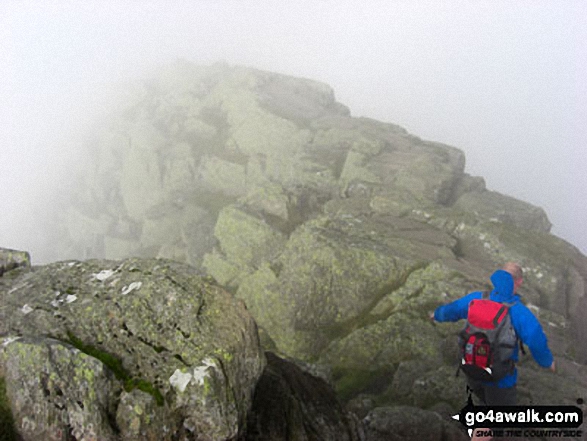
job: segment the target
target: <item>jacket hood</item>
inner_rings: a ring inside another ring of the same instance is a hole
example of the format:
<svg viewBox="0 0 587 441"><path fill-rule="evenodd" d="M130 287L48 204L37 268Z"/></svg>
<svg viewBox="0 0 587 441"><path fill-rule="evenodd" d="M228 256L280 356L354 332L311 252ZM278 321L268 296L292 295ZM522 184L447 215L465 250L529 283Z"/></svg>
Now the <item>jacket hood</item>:
<svg viewBox="0 0 587 441"><path fill-rule="evenodd" d="M509 273L503 270L496 270L492 275L490 279L494 287L494 289L491 294L491 298L496 301L503 302L512 302L520 298L514 294L514 283L513 276Z"/></svg>

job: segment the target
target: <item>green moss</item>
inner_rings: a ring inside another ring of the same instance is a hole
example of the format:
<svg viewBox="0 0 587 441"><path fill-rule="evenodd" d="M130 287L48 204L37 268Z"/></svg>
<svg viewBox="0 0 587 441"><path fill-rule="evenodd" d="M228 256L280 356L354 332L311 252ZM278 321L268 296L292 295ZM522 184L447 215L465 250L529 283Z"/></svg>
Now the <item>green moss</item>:
<svg viewBox="0 0 587 441"><path fill-rule="evenodd" d="M221 348L218 348L214 350L214 353L220 357L225 361L227 362L231 362L233 360L234 356L225 350Z"/></svg>
<svg viewBox="0 0 587 441"><path fill-rule="evenodd" d="M212 389L211 386L210 378L206 376L203 380L203 387L204 385L203 392L205 397L207 397L209 396Z"/></svg>
<svg viewBox="0 0 587 441"><path fill-rule="evenodd" d="M160 391L151 383L147 381L142 379L138 379L134 378L126 381L124 385L126 391L129 392L136 388L152 396L155 400L158 406L163 406L164 402L164 398Z"/></svg>
<svg viewBox="0 0 587 441"><path fill-rule="evenodd" d="M389 370L373 370L351 369L334 369L333 375L336 392L342 401L347 401L361 393L378 392L385 389L391 381L393 376Z"/></svg>
<svg viewBox="0 0 587 441"><path fill-rule="evenodd" d="M0 377L0 441L17 441L17 433L15 428L14 419L8 401L6 394L6 386L4 378Z"/></svg>
<svg viewBox="0 0 587 441"><path fill-rule="evenodd" d="M117 379L123 383L125 391L130 392L136 388L153 396L159 406L164 405L164 398L160 391L154 387L152 383L142 379L133 377L123 366L120 359L106 352L100 350L93 346L86 344L70 332L68 332L69 343L82 352L99 360L113 372Z"/></svg>

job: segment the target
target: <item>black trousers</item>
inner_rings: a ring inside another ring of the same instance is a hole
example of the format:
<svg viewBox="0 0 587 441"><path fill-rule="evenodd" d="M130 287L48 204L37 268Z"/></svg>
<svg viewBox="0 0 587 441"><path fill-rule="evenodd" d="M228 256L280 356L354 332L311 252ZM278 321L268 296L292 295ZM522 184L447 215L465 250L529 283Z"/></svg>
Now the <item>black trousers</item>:
<svg viewBox="0 0 587 441"><path fill-rule="evenodd" d="M501 388L494 386L485 384L469 379L468 382L470 388L479 401L480 405L498 406L505 405L517 405L517 391L515 386L508 388Z"/></svg>

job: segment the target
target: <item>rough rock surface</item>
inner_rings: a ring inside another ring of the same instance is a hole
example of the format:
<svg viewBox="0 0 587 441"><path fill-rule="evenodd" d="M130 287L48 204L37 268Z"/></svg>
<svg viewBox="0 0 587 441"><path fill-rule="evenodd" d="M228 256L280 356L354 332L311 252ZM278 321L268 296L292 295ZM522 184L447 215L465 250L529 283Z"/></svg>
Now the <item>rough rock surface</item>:
<svg viewBox="0 0 587 441"><path fill-rule="evenodd" d="M280 358L271 353L266 353L268 363L256 389L248 427L246 441L357 441L364 438L358 419L344 409L331 386L321 379L304 372L296 365Z"/></svg>
<svg viewBox="0 0 587 441"><path fill-rule="evenodd" d="M466 175L464 154L456 148L418 138L396 125L350 116L349 110L335 100L333 91L323 83L221 64L205 67L179 62L130 90L102 130L94 134L87 156L89 161L70 204L62 209L64 230L56 249L60 258L119 258L128 256L167 257L197 266L244 300L259 325L266 349L330 369L336 390L345 401L363 395L372 396L374 405L449 406L456 411L465 397L463 379L444 381L454 367L455 334L461 325L442 324L434 327L426 317L433 308L469 292L488 288L490 274L507 260L518 261L524 268L523 298L541 321L562 371L556 375L534 368L531 361L520 363L520 387L526 400L537 401L547 397L540 391L523 385L527 378L551 391L551 403L577 399L566 386L574 383L584 395L579 364L586 361L584 340L587 281L587 258L565 241L549 234L550 222L542 209L486 189L483 178Z"/></svg>
<svg viewBox="0 0 587 441"><path fill-rule="evenodd" d="M476 191L463 194L454 204L455 207L464 211L472 212L479 216L505 223L509 223L525 229L538 231L549 232L552 225L543 209L531 205L522 201L491 191Z"/></svg>
<svg viewBox="0 0 587 441"><path fill-rule="evenodd" d="M31 263L29 253L10 249L0 248L0 278L5 272L21 267L25 268L30 267Z"/></svg>
<svg viewBox="0 0 587 441"><path fill-rule="evenodd" d="M92 433L99 439L163 439L233 440L243 431L254 387L263 370L265 359L260 349L256 325L242 303L209 280L201 277L189 266L160 259L121 261L60 262L26 271L11 271L0 279L0 335L5 336L0 365L6 377L7 394L16 422L24 439L61 439L59 433L77 433L76 439L92 439Z"/></svg>
<svg viewBox="0 0 587 441"><path fill-rule="evenodd" d="M98 439L108 441L118 439L109 419L115 410L115 398L120 392L121 386L113 374L102 362L72 347L50 339L27 339L23 338L8 344L4 350L5 378L12 412L20 433L25 440L61 440L70 437L77 439Z"/></svg>
<svg viewBox="0 0 587 441"><path fill-rule="evenodd" d="M403 406L377 408L370 412L364 419L366 439L370 441L410 441L414 440L429 441L465 441L470 439L462 430L460 426L450 421L445 421L437 413L416 408Z"/></svg>

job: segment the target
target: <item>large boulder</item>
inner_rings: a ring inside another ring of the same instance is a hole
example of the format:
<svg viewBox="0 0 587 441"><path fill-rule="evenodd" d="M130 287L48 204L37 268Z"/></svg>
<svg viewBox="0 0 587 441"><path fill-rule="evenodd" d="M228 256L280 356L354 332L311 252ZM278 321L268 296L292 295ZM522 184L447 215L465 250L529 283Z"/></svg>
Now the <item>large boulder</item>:
<svg viewBox="0 0 587 441"><path fill-rule="evenodd" d="M261 326L268 331L282 352L301 358L316 357L334 339L342 337L364 322L371 310L386 294L402 286L413 272L423 267L429 258L450 258L453 243L449 237L422 224L398 219L337 217L325 216L306 222L290 236L281 255L270 264L266 264L242 281L236 295L245 300ZM381 316L390 312L382 308Z"/></svg>
<svg viewBox="0 0 587 441"><path fill-rule="evenodd" d="M223 284L229 286L232 282L231 274L243 276L239 273L251 272L263 262L272 260L285 244L286 238L284 234L269 224L262 218L235 206L227 206L220 213L214 230L214 234L218 241L221 254L215 253L204 255L204 265L210 274ZM227 271L226 267L233 267L234 271Z"/></svg>
<svg viewBox="0 0 587 441"><path fill-rule="evenodd" d="M479 216L496 221L513 224L525 229L545 232L549 232L552 225L543 209L511 197L494 192L485 190L481 191L468 192L462 195L453 206L464 211L472 212Z"/></svg>
<svg viewBox="0 0 587 441"><path fill-rule="evenodd" d="M87 437L90 426L98 439L174 439L182 434L200 439L234 440L244 429L255 385L263 370L265 359L259 345L256 325L242 303L209 280L201 277L192 267L160 259L121 261L60 262L0 278L0 334L9 337L4 341L0 367L6 378L7 394L17 425L24 439L51 439L57 434L81 430Z"/></svg>

